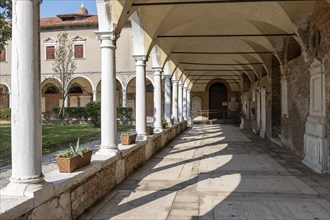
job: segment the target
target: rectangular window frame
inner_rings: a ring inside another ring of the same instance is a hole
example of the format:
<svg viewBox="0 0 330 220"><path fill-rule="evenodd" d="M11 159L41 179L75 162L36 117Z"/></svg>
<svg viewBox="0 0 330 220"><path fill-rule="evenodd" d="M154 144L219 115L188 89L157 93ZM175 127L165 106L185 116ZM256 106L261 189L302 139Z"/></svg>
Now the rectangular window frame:
<svg viewBox="0 0 330 220"><path fill-rule="evenodd" d="M73 50L74 55L74 59L78 60L82 59L86 59L85 52L85 42L77 41L73 43L73 47L74 51ZM76 50L75 46L82 46L82 48L83 52L82 57L76 57Z"/></svg>
<svg viewBox="0 0 330 220"><path fill-rule="evenodd" d="M0 62L8 62L8 51L6 46L4 47L5 55L5 60L1 60L0 58Z"/></svg>

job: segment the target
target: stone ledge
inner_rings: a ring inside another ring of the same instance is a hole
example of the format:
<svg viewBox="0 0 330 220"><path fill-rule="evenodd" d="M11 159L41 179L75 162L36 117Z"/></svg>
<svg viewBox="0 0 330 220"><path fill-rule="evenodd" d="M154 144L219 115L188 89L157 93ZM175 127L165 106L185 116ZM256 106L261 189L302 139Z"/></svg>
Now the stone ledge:
<svg viewBox="0 0 330 220"><path fill-rule="evenodd" d="M13 196L13 194L5 195L2 192L0 203L0 219L33 218L46 218L67 219L75 219L96 201L104 196L113 188L122 181L135 170L141 166L154 154L187 128L187 122L182 122L178 124L153 135L148 137L147 140L139 142L133 145L124 146L119 144L119 154L110 156L99 154L94 154L90 165L84 167L72 173L60 173L56 170L45 175L44 183L38 185L42 189L37 189L30 192L24 192L24 196ZM34 188L35 185L23 186L27 188ZM7 191L5 187L1 192Z"/></svg>

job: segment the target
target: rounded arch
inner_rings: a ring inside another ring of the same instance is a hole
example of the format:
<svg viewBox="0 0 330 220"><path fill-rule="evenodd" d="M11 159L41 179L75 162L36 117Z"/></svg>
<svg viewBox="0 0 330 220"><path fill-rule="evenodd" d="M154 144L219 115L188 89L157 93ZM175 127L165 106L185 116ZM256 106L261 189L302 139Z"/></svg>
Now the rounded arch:
<svg viewBox="0 0 330 220"><path fill-rule="evenodd" d="M118 81L120 83L122 91L123 90L125 90L125 87L123 82L120 78L116 77L116 81ZM99 86L102 79L103 78L100 78L96 81L95 90L97 90Z"/></svg>
<svg viewBox="0 0 330 220"><path fill-rule="evenodd" d="M0 86L3 85L7 87L9 94L11 92L11 88L10 88L9 84L5 83L7 82L2 82L1 81Z"/></svg>
<svg viewBox="0 0 330 220"><path fill-rule="evenodd" d="M94 85L90 79L88 77L84 76L77 76L75 77L74 77L71 79L70 80L68 83L69 86L73 81L74 81L80 78L82 78L88 81L91 87L92 92L94 89L95 91Z"/></svg>
<svg viewBox="0 0 330 220"><path fill-rule="evenodd" d="M43 88L46 84L50 82L54 84L58 87L61 87L62 83L60 79L57 77L48 77L46 78L41 81L41 86L39 87Z"/></svg>

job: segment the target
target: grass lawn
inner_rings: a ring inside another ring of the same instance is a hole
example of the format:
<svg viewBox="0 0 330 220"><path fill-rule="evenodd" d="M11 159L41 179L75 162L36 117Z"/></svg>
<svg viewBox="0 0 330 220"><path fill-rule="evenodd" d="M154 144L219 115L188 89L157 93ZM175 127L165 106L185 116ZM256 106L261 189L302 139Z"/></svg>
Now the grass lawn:
<svg viewBox="0 0 330 220"><path fill-rule="evenodd" d="M72 125L42 125L43 150L43 154L47 154L67 147L70 143L75 144L79 136L80 140L80 144L86 142L100 138L100 128L94 128L94 126L90 124L76 124ZM10 134L11 127L9 124L0 125L0 167L11 164L11 132ZM127 130L133 127L129 125L118 125L118 130L119 132Z"/></svg>

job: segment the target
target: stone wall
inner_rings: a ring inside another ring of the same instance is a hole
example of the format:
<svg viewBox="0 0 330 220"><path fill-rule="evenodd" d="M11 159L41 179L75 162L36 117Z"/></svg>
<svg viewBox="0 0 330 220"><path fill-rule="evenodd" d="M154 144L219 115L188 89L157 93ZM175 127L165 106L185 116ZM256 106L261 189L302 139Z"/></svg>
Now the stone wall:
<svg viewBox="0 0 330 220"><path fill-rule="evenodd" d="M309 114L310 98L310 77L309 68L310 64L305 62L303 57L302 55L292 60L285 65L288 87L288 115L282 116L281 127L281 139L283 146L291 149L295 153L300 156L303 156L304 146L304 141L305 125L307 118Z"/></svg>
<svg viewBox="0 0 330 220"><path fill-rule="evenodd" d="M34 197L22 197L12 198L2 197L0 202L7 203L6 210L1 209L0 219L76 219L88 208L108 193L118 184L144 164L148 159L187 128L187 123L184 122L165 130L161 133L151 136L145 141L129 146L119 145L120 152L117 156L93 155L91 165L85 167L73 173L66 174L55 171L45 175L46 182L41 189L33 192ZM15 204L12 208L9 203Z"/></svg>

